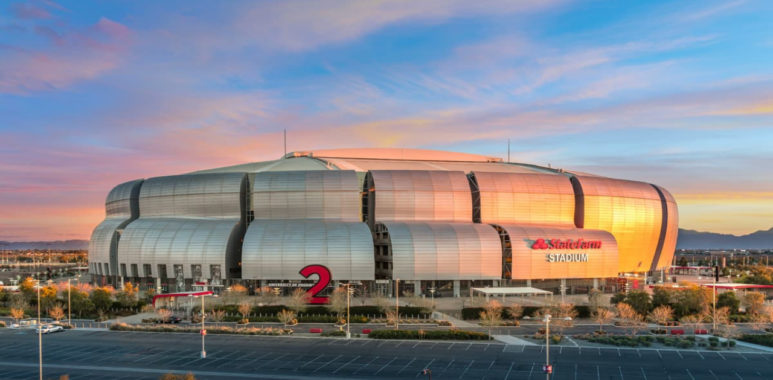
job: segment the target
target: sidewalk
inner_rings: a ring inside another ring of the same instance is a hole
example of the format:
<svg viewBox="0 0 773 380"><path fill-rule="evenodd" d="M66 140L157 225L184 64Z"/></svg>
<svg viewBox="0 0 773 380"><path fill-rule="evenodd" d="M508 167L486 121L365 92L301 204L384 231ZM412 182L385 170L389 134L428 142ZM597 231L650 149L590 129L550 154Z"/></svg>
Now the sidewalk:
<svg viewBox="0 0 773 380"><path fill-rule="evenodd" d="M508 335L492 335L492 338L508 345L514 345L533 346L537 346L537 344L528 341L514 336Z"/></svg>
<svg viewBox="0 0 773 380"><path fill-rule="evenodd" d="M468 322L462 320L441 312L435 311L433 314L433 318L439 320L446 320L452 323L455 327L462 328L471 328L480 327L479 325Z"/></svg>

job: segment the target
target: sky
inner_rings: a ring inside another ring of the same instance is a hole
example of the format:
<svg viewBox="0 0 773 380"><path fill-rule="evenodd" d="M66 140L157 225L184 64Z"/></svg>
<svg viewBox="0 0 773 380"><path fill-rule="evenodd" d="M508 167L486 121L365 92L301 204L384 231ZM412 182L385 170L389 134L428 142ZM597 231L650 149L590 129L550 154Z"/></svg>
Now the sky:
<svg viewBox="0 0 773 380"><path fill-rule="evenodd" d="M400 147L447 150L506 157L509 138L512 160L658 184L669 190L678 201L681 228L744 235L773 225L773 2L748 0L668 1L471 1L467 0L325 1L61 1L0 2L0 241L87 239L104 216L104 200L111 187L124 181L281 157L283 130L287 129L288 151L353 147Z"/></svg>

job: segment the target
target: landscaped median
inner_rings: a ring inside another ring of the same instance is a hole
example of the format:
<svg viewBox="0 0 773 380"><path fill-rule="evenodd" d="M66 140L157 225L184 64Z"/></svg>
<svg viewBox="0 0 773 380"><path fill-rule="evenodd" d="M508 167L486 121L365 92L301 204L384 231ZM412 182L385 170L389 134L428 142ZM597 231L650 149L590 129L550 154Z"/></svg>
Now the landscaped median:
<svg viewBox="0 0 773 380"><path fill-rule="evenodd" d="M679 337L653 336L625 336L587 334L574 336L574 338L583 340L594 343L617 346L638 347L649 347L656 343L668 347L683 348L705 348L711 350L725 349L735 347L735 341L731 340L720 341L717 337L700 338L695 336Z"/></svg>
<svg viewBox="0 0 773 380"><path fill-rule="evenodd" d="M739 339L739 340L750 343L767 346L769 347L773 347L773 334L743 334Z"/></svg>
<svg viewBox="0 0 773 380"><path fill-rule="evenodd" d="M267 327L263 328L251 327L208 326L206 326L206 334L229 334L252 335L289 335L293 333L293 329L288 329ZM120 322L111 325L110 329L116 331L130 331L153 332L169 332L192 333L201 333L200 326L184 326L162 325L133 325Z"/></svg>
<svg viewBox="0 0 773 380"><path fill-rule="evenodd" d="M453 329L447 330L376 330L369 333L367 337L374 339L385 339L428 340L490 340L490 336L486 333Z"/></svg>

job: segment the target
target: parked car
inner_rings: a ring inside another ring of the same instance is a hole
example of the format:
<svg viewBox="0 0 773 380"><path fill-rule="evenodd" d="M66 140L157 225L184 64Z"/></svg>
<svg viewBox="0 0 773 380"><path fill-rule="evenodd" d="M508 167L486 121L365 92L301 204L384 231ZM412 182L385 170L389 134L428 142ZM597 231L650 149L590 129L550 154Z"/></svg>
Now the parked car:
<svg viewBox="0 0 773 380"><path fill-rule="evenodd" d="M180 317L176 316L171 316L169 319L169 323L179 323L183 320Z"/></svg>
<svg viewBox="0 0 773 380"><path fill-rule="evenodd" d="M41 333L45 334L64 331L64 328L61 326L48 324L46 325L42 325L36 329L36 333Z"/></svg>

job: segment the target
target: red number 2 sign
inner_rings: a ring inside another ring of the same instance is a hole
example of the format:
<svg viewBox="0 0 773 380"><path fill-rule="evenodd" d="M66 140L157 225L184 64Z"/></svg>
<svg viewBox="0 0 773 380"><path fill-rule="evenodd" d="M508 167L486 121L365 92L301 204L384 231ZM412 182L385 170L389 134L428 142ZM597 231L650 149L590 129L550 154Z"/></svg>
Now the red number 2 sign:
<svg viewBox="0 0 773 380"><path fill-rule="evenodd" d="M308 278L315 273L319 278L316 284L310 288L307 292L311 297L310 299L310 303L315 304L324 304L328 303L328 297L317 297L316 295L326 288L330 282L331 278L330 270L326 266L314 264L315 265L309 265L300 270L299 273L306 278Z"/></svg>

